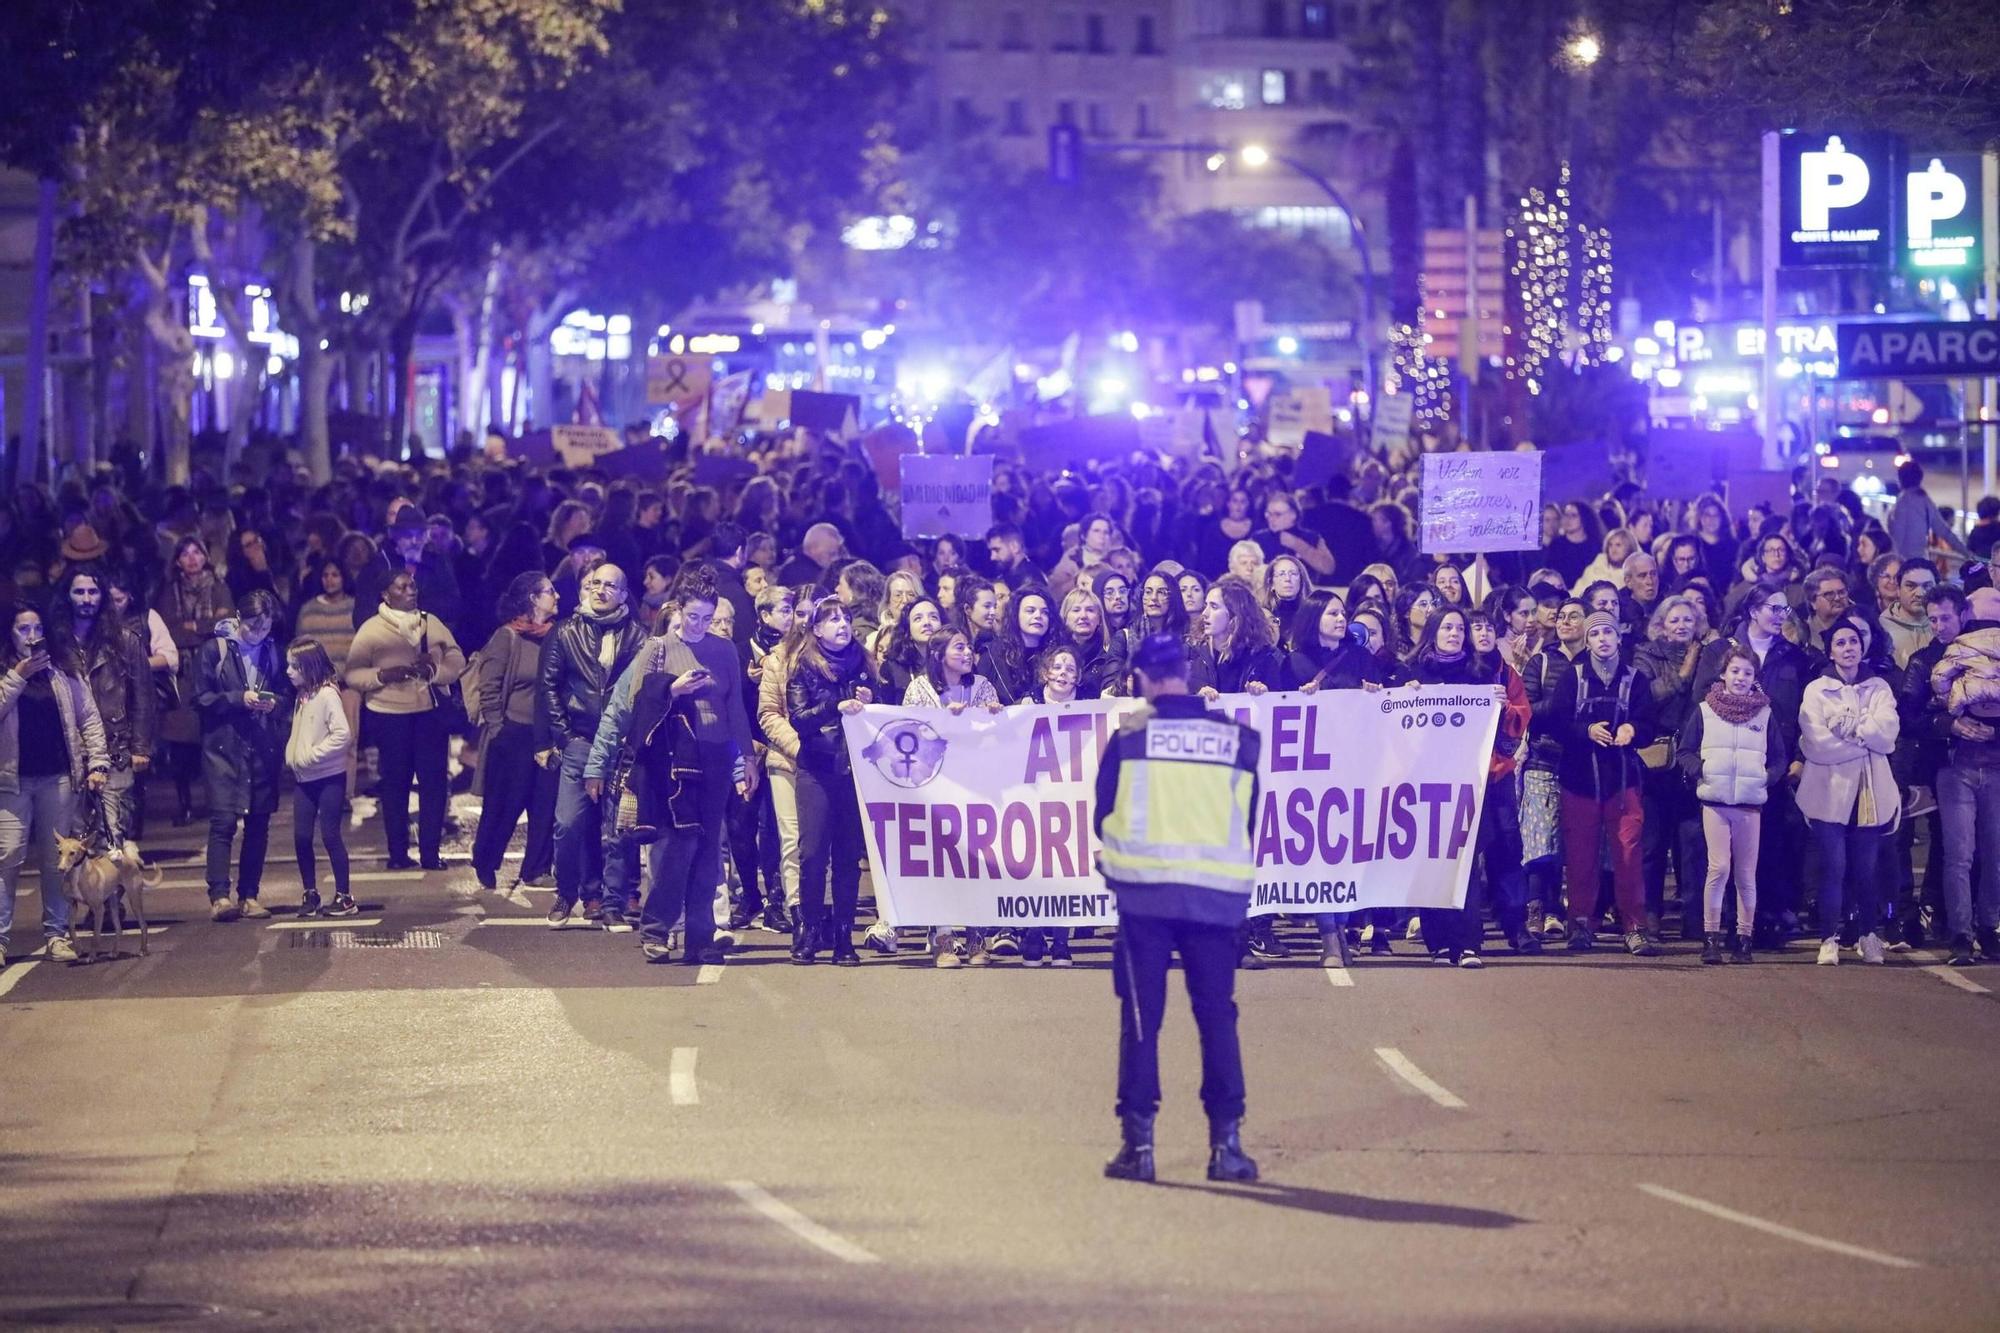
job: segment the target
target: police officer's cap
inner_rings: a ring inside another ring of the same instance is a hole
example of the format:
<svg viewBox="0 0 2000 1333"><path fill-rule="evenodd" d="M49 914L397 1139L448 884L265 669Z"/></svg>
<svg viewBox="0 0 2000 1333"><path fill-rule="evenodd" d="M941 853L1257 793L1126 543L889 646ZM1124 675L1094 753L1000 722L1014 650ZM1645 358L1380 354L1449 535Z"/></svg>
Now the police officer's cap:
<svg viewBox="0 0 2000 1333"><path fill-rule="evenodd" d="M1180 637L1169 633L1158 633L1146 637L1138 646L1131 659L1131 666L1153 680L1184 678L1188 670L1188 655L1185 643Z"/></svg>

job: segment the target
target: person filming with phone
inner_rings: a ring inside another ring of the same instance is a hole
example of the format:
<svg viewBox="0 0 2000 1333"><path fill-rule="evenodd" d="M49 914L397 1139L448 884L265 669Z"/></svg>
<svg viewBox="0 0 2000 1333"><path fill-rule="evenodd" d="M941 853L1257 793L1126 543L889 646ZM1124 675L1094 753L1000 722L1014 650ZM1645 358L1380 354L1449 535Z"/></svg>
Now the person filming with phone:
<svg viewBox="0 0 2000 1333"><path fill-rule="evenodd" d="M195 704L201 720L203 762L210 812L206 873L212 922L271 916L259 897L271 817L277 808L294 693L272 634L278 605L270 592L261 589L248 592L235 617L222 620L200 653ZM243 833L234 897L230 880L231 857L239 822Z"/></svg>
<svg viewBox="0 0 2000 1333"><path fill-rule="evenodd" d="M103 791L111 767L103 729L91 691L78 662L52 657L41 617L32 607L18 607L5 616L5 643L0 645L0 959L11 923L20 869L31 847L41 871L43 927L49 959L73 962L76 956L67 936L69 919L66 895L50 888L60 883L56 837L74 835L79 821L77 797L80 790Z"/></svg>

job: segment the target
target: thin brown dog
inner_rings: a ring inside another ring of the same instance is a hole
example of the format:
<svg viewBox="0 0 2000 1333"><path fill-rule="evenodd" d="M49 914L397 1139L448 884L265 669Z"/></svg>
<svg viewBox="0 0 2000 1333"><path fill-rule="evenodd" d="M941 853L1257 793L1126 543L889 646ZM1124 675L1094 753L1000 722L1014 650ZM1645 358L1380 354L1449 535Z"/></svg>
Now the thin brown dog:
<svg viewBox="0 0 2000 1333"><path fill-rule="evenodd" d="M158 884L163 876L158 867L144 867L137 844L126 840L111 851L92 856L83 840L58 835L59 866L70 908L69 941L76 945L78 915L87 909L93 916L92 962L103 953L107 918L111 920L111 948L114 954L123 954L118 941L125 924L127 902L138 919L140 954L150 953L143 901L144 889Z"/></svg>

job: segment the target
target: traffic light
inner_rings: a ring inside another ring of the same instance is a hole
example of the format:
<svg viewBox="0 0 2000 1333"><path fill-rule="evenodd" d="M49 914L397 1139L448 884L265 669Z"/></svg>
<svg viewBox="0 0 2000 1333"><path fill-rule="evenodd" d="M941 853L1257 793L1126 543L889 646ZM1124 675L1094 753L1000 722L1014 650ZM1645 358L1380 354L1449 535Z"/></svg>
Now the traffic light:
<svg viewBox="0 0 2000 1333"><path fill-rule="evenodd" d="M1068 185L1075 182L1080 164L1081 138L1079 129L1073 124L1057 123L1051 125L1048 132L1049 173L1055 183Z"/></svg>

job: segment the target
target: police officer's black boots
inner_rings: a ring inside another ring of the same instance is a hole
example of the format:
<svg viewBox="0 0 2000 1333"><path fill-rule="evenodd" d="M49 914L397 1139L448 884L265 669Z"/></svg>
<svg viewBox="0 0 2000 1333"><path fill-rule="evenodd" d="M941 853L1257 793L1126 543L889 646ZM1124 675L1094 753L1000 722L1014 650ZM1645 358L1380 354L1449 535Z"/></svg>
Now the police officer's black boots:
<svg viewBox="0 0 2000 1333"><path fill-rule="evenodd" d="M1249 1182L1258 1180L1257 1163L1244 1153L1240 1140L1240 1119L1210 1121L1211 1154L1207 1172L1210 1181ZM1150 1167L1150 1151L1147 1162Z"/></svg>
<svg viewBox="0 0 2000 1333"><path fill-rule="evenodd" d="M1120 1116L1123 1141L1118 1155L1105 1165L1104 1172L1106 1178L1151 1182L1155 1179L1154 1149L1153 1142L1154 1115L1128 1115Z"/></svg>

